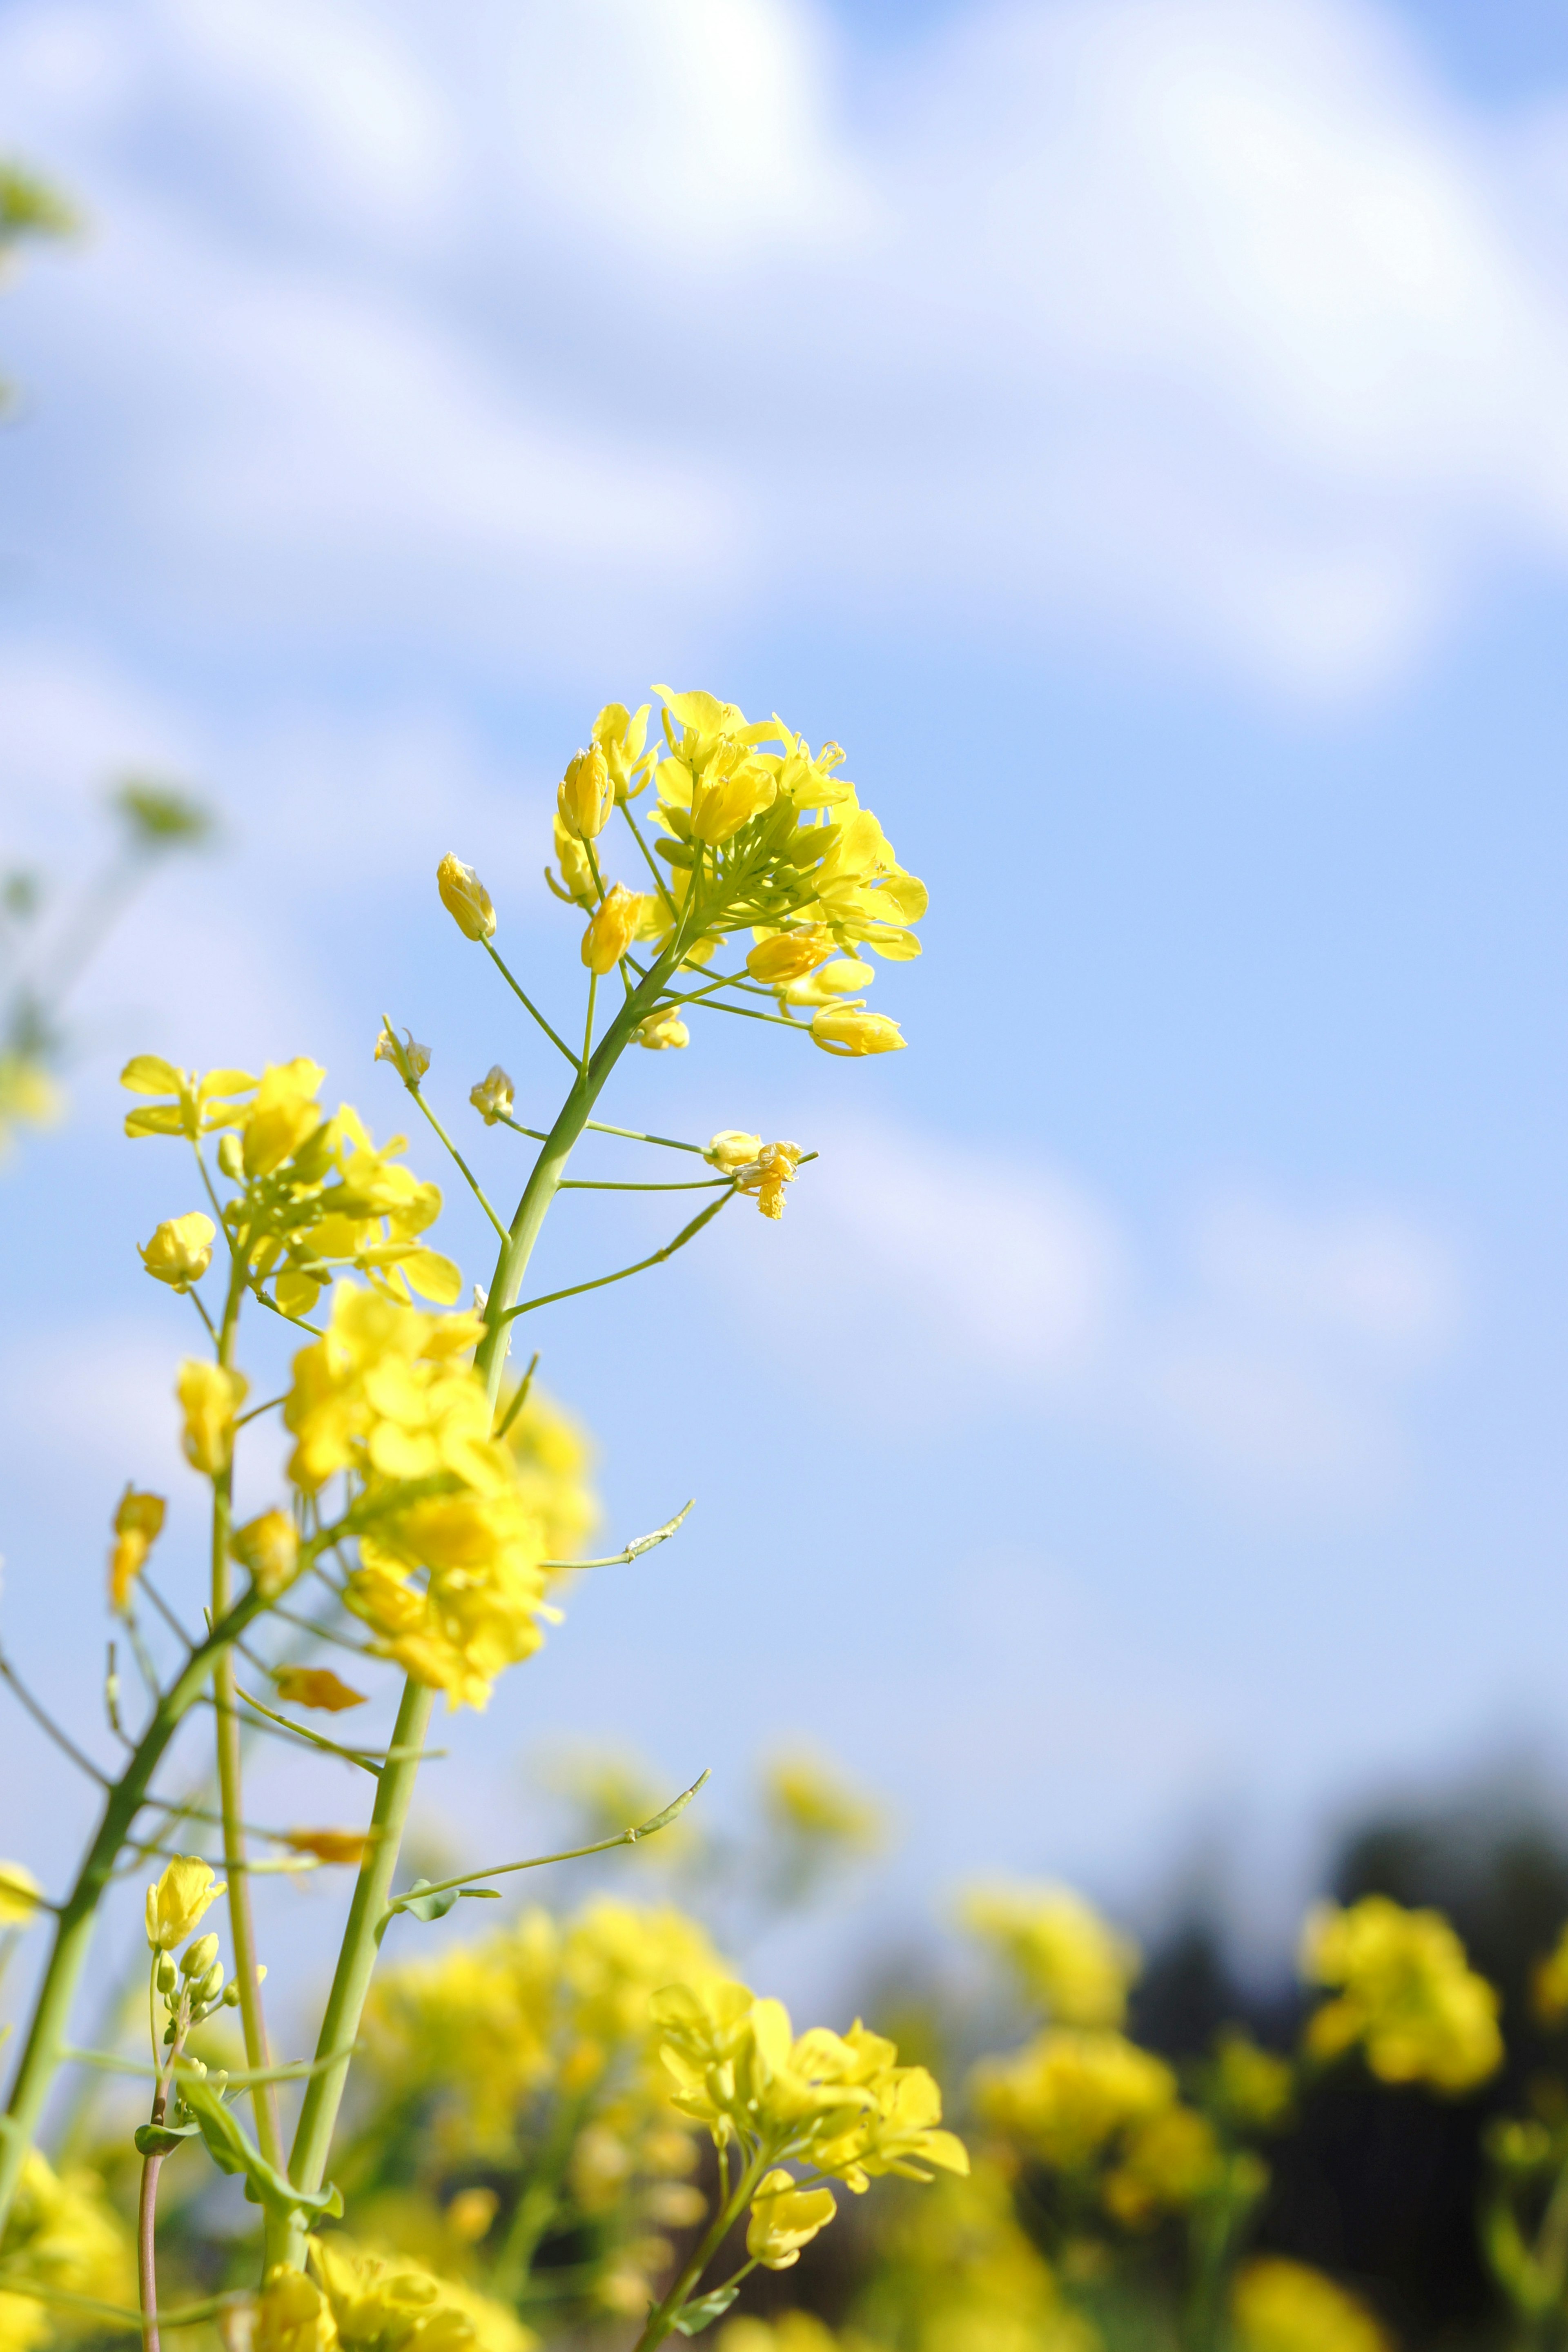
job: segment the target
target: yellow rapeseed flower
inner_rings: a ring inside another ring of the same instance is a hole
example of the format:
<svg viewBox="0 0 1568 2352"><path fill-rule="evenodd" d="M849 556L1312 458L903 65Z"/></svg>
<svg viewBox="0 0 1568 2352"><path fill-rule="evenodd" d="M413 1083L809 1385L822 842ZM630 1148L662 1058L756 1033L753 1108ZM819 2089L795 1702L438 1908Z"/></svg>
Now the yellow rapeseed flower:
<svg viewBox="0 0 1568 2352"><path fill-rule="evenodd" d="M1084 1899L1065 1886L1048 1885L976 1887L963 1899L962 1915L965 1925L998 1950L1013 1967L1026 1995L1060 2025L1114 2028L1124 2021L1128 1990L1140 1970L1138 1947L1111 1928Z"/></svg>
<svg viewBox="0 0 1568 2352"><path fill-rule="evenodd" d="M1392 2340L1367 2306L1317 2270L1284 2258L1270 2255L1249 2262L1237 2275L1232 2295L1232 2317L1237 2339L1243 2352L1392 2352Z"/></svg>
<svg viewBox="0 0 1568 2352"><path fill-rule="evenodd" d="M604 900L593 915L584 936L581 952L583 964L601 977L613 971L631 945L645 909L646 900L618 882L611 886Z"/></svg>
<svg viewBox="0 0 1568 2352"><path fill-rule="evenodd" d="M603 831L616 804L616 793L604 750L595 743L585 751L579 751L569 762L557 793L557 807L562 824L574 838L580 840L596 838Z"/></svg>
<svg viewBox="0 0 1568 2352"><path fill-rule="evenodd" d="M356 2245L342 2232L309 2240L310 2268L327 2298L344 2352L392 2352L392 2347L424 2346L431 2352L531 2352L538 2340L507 2308L460 2283L441 2279L405 2255L381 2257Z"/></svg>
<svg viewBox="0 0 1568 2352"><path fill-rule="evenodd" d="M231 1462L236 1412L248 1391L249 1382L242 1373L203 1360L186 1360L181 1368L176 1392L184 1415L182 1445L192 1466L211 1477L226 1471Z"/></svg>
<svg viewBox="0 0 1568 2352"><path fill-rule="evenodd" d="M439 862L437 876L440 898L467 939L476 942L489 939L496 929L496 915L490 897L472 866L465 864L450 852Z"/></svg>
<svg viewBox="0 0 1568 2352"><path fill-rule="evenodd" d="M859 995L875 982L875 968L855 958L839 957L778 990L780 1000L787 1008L813 1010L837 1005L846 998Z"/></svg>
<svg viewBox="0 0 1568 2352"><path fill-rule="evenodd" d="M1222 2160L1214 2128L1205 2116L1186 2105L1173 2105L1133 2129L1117 2164L1105 2179L1101 2191L1103 2204L1117 2221L1129 2227L1142 2227L1166 2212L1184 2210L1214 2188L1221 2177Z"/></svg>
<svg viewBox="0 0 1568 2352"><path fill-rule="evenodd" d="M323 1864L358 1865L373 1840L371 1832L334 1829L299 1830L287 1833L281 1841L291 1852L313 1857Z"/></svg>
<svg viewBox="0 0 1568 2352"><path fill-rule="evenodd" d="M110 1559L110 1605L118 1613L123 1613L128 1606L133 1583L163 1526L166 1509L165 1499L154 1494L139 1492L128 1484L116 1509L112 1525L116 1539Z"/></svg>
<svg viewBox="0 0 1568 2352"><path fill-rule="evenodd" d="M272 1679L279 1696L286 1703L336 1713L367 1703L364 1696L347 1685L331 1669L289 1665L273 1669Z"/></svg>
<svg viewBox="0 0 1568 2352"><path fill-rule="evenodd" d="M673 1007L647 1015L633 1033L638 1045L652 1051L687 1047L689 1043L689 1032Z"/></svg>
<svg viewBox="0 0 1568 2352"><path fill-rule="evenodd" d="M871 1848L879 1842L882 1824L879 1809L847 1786L817 1759L805 1752L775 1758L764 1776L764 1798L769 1814L781 1828L795 1836L842 1846Z"/></svg>
<svg viewBox="0 0 1568 2352"><path fill-rule="evenodd" d="M256 1090L258 1081L246 1071L220 1066L199 1078L154 1055L134 1055L121 1073L121 1083L128 1091L146 1097L171 1097L132 1111L124 1120L127 1137L184 1135L193 1139L216 1129L243 1126L248 1111L238 1098Z"/></svg>
<svg viewBox="0 0 1568 2352"><path fill-rule="evenodd" d="M756 1158L762 1148L761 1135L737 1130L723 1130L714 1135L701 1155L708 1162L726 1173L732 1173Z"/></svg>
<svg viewBox="0 0 1568 2352"><path fill-rule="evenodd" d="M983 2060L973 2072L976 2109L990 2125L1024 2144L1053 2168L1074 2171L1095 2160L1126 2132L1170 2108L1175 2103L1176 2081L1168 2064L1112 2031L1060 2027L1048 2029L1011 2056Z"/></svg>
<svg viewBox="0 0 1568 2352"><path fill-rule="evenodd" d="M24 1865L14 1862L0 1862L0 1930L27 1926L37 1915L42 1904L43 1891L41 1885Z"/></svg>
<svg viewBox="0 0 1568 2352"><path fill-rule="evenodd" d="M276 2263L268 2272L262 2292L257 2302L251 2341L252 2352L337 2352L340 2337L329 2302L312 2280L289 2266Z"/></svg>
<svg viewBox="0 0 1568 2352"><path fill-rule="evenodd" d="M888 1016L865 1011L863 1002L854 1000L827 1005L816 1013L810 1025L810 1036L823 1050L842 1057L860 1057L902 1049L906 1044L897 1022Z"/></svg>
<svg viewBox="0 0 1568 2352"><path fill-rule="evenodd" d="M137 1247L148 1274L184 1294L205 1274L210 1263L216 1229L212 1220L201 1212L191 1212L174 1219L162 1221L147 1244Z"/></svg>
<svg viewBox="0 0 1568 2352"><path fill-rule="evenodd" d="M761 1213L771 1219L782 1218L785 1186L794 1181L802 1157L800 1147L791 1142L780 1140L760 1147L755 1158L731 1171L739 1192L756 1196Z"/></svg>
<svg viewBox="0 0 1568 2352"><path fill-rule="evenodd" d="M777 2272L797 2263L801 2249L837 2216L836 2202L829 2189L799 2189L790 2171L781 2168L769 2170L761 2181L752 2205L746 2240L747 2252L763 2266Z"/></svg>
<svg viewBox="0 0 1568 2352"><path fill-rule="evenodd" d="M492 1126L502 1118L510 1118L514 1106L514 1083L500 1065L493 1065L484 1079L470 1089L469 1100L489 1126Z"/></svg>
<svg viewBox="0 0 1568 2352"><path fill-rule="evenodd" d="M746 953L746 968L752 977L769 985L780 985L799 980L826 962L834 951L834 940L826 925L812 924L785 931L765 935Z"/></svg>
<svg viewBox="0 0 1568 2352"><path fill-rule="evenodd" d="M242 1526L231 1538L230 1549L236 1559L245 1567L264 1596L269 1601L279 1599L300 1574L299 1540L295 1523L289 1513L275 1507Z"/></svg>
<svg viewBox="0 0 1568 2352"><path fill-rule="evenodd" d="M252 1104L242 1123L242 1166L247 1177L268 1175L291 1158L324 1121L325 1116L314 1097L326 1075L323 1067L304 1056L265 1067Z"/></svg>
<svg viewBox="0 0 1568 2352"><path fill-rule="evenodd" d="M1448 2095L1468 2092L1495 2073L1505 2053L1498 2023L1499 1996L1493 1988L1468 1967L1463 1946L1448 1922L1434 1910L1410 1911L1384 1895L1372 1895L1344 1909L1325 1903L1310 1913L1303 1935L1301 1959L1304 1975L1340 1992L1318 2010L1309 2023L1305 2044L1310 2056L1329 2061L1359 2043L1373 2074L1385 2083L1422 2083Z"/></svg>
<svg viewBox="0 0 1568 2352"><path fill-rule="evenodd" d="M417 1086L429 1070L432 1058L430 1048L413 1040L411 1032L405 1029L402 1040L398 1038L395 1030L384 1020L373 1053L373 1060L390 1062L406 1085Z"/></svg>
<svg viewBox="0 0 1568 2352"><path fill-rule="evenodd" d="M35 2282L47 2299L0 2292L0 2346L6 2352L31 2352L32 2346L58 2343L64 2335L79 2333L83 2323L65 2319L48 2291L123 2306L136 2302L135 2264L129 2235L110 2205L96 2177L86 2172L58 2175L37 2150L27 2151L5 2233L5 2269L20 2290Z"/></svg>
<svg viewBox="0 0 1568 2352"><path fill-rule="evenodd" d="M146 1890L145 1926L148 1943L154 1951L172 1951L193 1933L214 1900L226 1891L226 1882L217 1881L211 1866L198 1857L184 1856L173 1858L156 1882Z"/></svg>

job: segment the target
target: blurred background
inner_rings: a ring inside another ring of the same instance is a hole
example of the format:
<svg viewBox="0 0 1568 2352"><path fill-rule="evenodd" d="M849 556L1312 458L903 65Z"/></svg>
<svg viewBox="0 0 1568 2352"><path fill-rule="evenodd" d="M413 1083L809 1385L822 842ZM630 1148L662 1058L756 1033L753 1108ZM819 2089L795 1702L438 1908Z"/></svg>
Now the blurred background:
<svg viewBox="0 0 1568 2352"><path fill-rule="evenodd" d="M563 1755L623 1754L665 1794L711 1765L711 1833L746 1819L759 1755L804 1743L879 1795L882 1855L833 1906L773 1933L755 1968L792 2000L831 1999L942 1929L958 1880L1002 1869L1070 1878L1149 1937L1201 1919L1254 1976L1284 1969L1300 1906L1370 1820L1550 1822L1568 1770L1563 896L1568 618L1568 17L1550 0L596 0L447 8L400 0L12 0L0 7L0 147L66 192L78 231L19 256L0 306L0 771L6 862L44 877L35 927L59 951L104 853L104 795L129 773L172 779L216 812L214 838L158 868L70 1000L62 1118L19 1135L0 1191L0 1638L68 1720L99 1721L107 1522L127 1477L172 1494L167 1581L199 1606L199 1497L176 1459L172 1381L188 1313L143 1277L132 1244L195 1202L174 1152L121 1139L118 1066L139 1049L197 1066L314 1055L381 1136L407 1107L371 1049L384 1011L433 1049L432 1092L499 1196L521 1185L521 1145L467 1110L468 1086L503 1061L525 1119L554 1101L552 1061L435 898L435 863L455 849L491 888L509 959L552 1006L575 1001L576 919L542 886L553 784L602 702L698 684L848 749L847 770L931 895L924 959L878 980L911 1050L860 1064L707 1024L685 1054L637 1056L606 1116L694 1137L739 1125L817 1150L777 1227L742 1214L644 1283L537 1323L542 1381L595 1433L607 1542L698 1505L678 1543L573 1590L566 1623L428 1778L424 1838L468 1864L521 1850L560 1811ZM88 1800L15 1706L0 1709L9 1850L52 1879ZM552 1221L541 1269L567 1283L658 1244L667 1220L569 1207ZM450 1190L439 1243L488 1279L483 1222ZM316 1936L342 1886L279 1892L291 1934Z"/></svg>

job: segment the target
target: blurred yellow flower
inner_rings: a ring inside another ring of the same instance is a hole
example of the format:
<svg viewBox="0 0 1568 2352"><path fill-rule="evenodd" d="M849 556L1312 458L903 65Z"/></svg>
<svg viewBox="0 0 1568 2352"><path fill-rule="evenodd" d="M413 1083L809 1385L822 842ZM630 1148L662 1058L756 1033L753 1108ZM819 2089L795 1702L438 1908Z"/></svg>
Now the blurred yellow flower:
<svg viewBox="0 0 1568 2352"><path fill-rule="evenodd" d="M441 859L437 874L440 899L467 939L477 942L492 937L496 928L496 915L490 898L473 867L463 863L450 852Z"/></svg>
<svg viewBox="0 0 1568 2352"><path fill-rule="evenodd" d="M1208 2103L1234 2126L1244 2131L1271 2131L1281 2127L1289 2117L1295 2095L1295 2070L1290 2061L1259 2047L1243 2029L1227 2027L1217 2035L1209 2075Z"/></svg>
<svg viewBox="0 0 1568 2352"><path fill-rule="evenodd" d="M19 2288L35 2282L42 2290L121 2305L135 2305L135 2265L129 2236L110 2207L97 2177L85 2171L58 2175L38 2150L29 2150L24 2158L19 2188L8 2218L4 2239L5 2269ZM63 2335L81 2333L81 2321L67 2318L51 2302L0 2291L0 2347L6 2352L30 2352L33 2346L58 2342Z"/></svg>
<svg viewBox="0 0 1568 2352"><path fill-rule="evenodd" d="M176 1392L184 1415L182 1441L187 1460L196 1470L215 1478L227 1470L231 1462L236 1413L248 1392L249 1382L242 1373L204 1360L186 1360L181 1368Z"/></svg>
<svg viewBox="0 0 1568 2352"><path fill-rule="evenodd" d="M270 2267L257 2305L251 2341L252 2352L336 2352L339 2341L337 2326L325 2296L306 2274L280 2263Z"/></svg>
<svg viewBox="0 0 1568 2352"><path fill-rule="evenodd" d="M18 1927L30 1923L41 1906L43 1893L42 1885L22 1864L13 1862L0 1862L0 1929Z"/></svg>
<svg viewBox="0 0 1568 2352"><path fill-rule="evenodd" d="M275 1507L242 1526L231 1538L230 1549L236 1559L246 1568L260 1591L269 1601L280 1598L300 1573L298 1534L292 1517L285 1511Z"/></svg>
<svg viewBox="0 0 1568 2352"><path fill-rule="evenodd" d="M1128 1991L1141 1967L1138 1947L1113 1929L1082 1897L1065 1886L1047 1884L975 1887L963 1897L960 1912L965 1925L1001 1953L1014 1969L1026 1996L1058 2024L1091 2027L1118 2027L1125 2016Z"/></svg>
<svg viewBox="0 0 1568 2352"><path fill-rule="evenodd" d="M375 2347L381 2352L417 2343L431 2352L531 2352L538 2339L503 2306L458 2282L441 2279L405 2255L379 2256L355 2244L342 2232L309 2240L310 2269L326 2297L345 2352Z"/></svg>
<svg viewBox="0 0 1568 2352"><path fill-rule="evenodd" d="M331 1829L289 1832L281 1841L290 1852L313 1857L326 1864L360 1864L372 1840L371 1832Z"/></svg>
<svg viewBox="0 0 1568 2352"><path fill-rule="evenodd" d="M192 1934L215 1899L226 1890L226 1883L217 1881L212 1867L200 1858L185 1856L172 1859L158 1880L147 1890L145 1903L145 1927L148 1943L153 1950L171 1951Z"/></svg>
<svg viewBox="0 0 1568 2352"><path fill-rule="evenodd" d="M137 1492L129 1483L115 1511L112 1528L116 1539L110 1559L110 1605L119 1614L128 1607L133 1583L163 1526L166 1509L165 1499L152 1493Z"/></svg>
<svg viewBox="0 0 1568 2352"><path fill-rule="evenodd" d="M364 1696L346 1685L330 1669L289 1665L274 1669L272 1678L279 1697L286 1703L336 1713L367 1703Z"/></svg>
<svg viewBox="0 0 1568 2352"><path fill-rule="evenodd" d="M1071 2172L1097 2159L1121 2136L1175 2105L1176 2081L1168 2064L1111 2031L1061 2027L1047 2029L1014 2055L981 2060L972 2076L975 2106L984 2120L1007 2136L1022 2142L1050 2167Z"/></svg>
<svg viewBox="0 0 1568 2352"><path fill-rule="evenodd" d="M253 1104L243 1120L242 1165L247 1177L268 1175L291 1158L324 1121L325 1115L314 1099L326 1074L321 1066L300 1056L290 1063L265 1067Z"/></svg>
<svg viewBox="0 0 1568 2352"><path fill-rule="evenodd" d="M199 1079L156 1055L135 1055L122 1069L120 1083L129 1091L142 1096L174 1098L132 1111L124 1120L127 1137L183 1135L194 1139L216 1129L242 1127L248 1114L238 1097L255 1091L258 1081L241 1069L216 1067Z"/></svg>
<svg viewBox="0 0 1568 2352"><path fill-rule="evenodd" d="M514 1106L514 1089L512 1081L501 1066L493 1065L484 1079L470 1089L469 1100L488 1125L492 1126L502 1118L510 1118Z"/></svg>
<svg viewBox="0 0 1568 2352"><path fill-rule="evenodd" d="M1324 1903L1309 1914L1302 1937L1301 1967L1309 1979L1341 1990L1310 2020L1305 2044L1310 2056L1330 2061L1360 2043L1373 2074L1387 2083L1420 2082L1447 2094L1462 2094L1489 2078L1503 2060L1497 1991L1468 1967L1463 1946L1447 1921L1434 1910L1409 1911L1384 1895L1372 1895L1344 1909Z"/></svg>
<svg viewBox="0 0 1568 2352"><path fill-rule="evenodd" d="M761 2181L751 2209L746 2242L747 2252L765 2267L777 2271L797 2263L801 2249L837 2216L836 2202L829 2189L799 2189L789 2171L781 2168L769 2170Z"/></svg>
<svg viewBox="0 0 1568 2352"><path fill-rule="evenodd" d="M199 1211L160 1223L147 1244L137 1247L148 1274L183 1294L205 1274L210 1263L216 1228L211 1219Z"/></svg>
<svg viewBox="0 0 1568 2352"><path fill-rule="evenodd" d="M1221 2178L1221 2155L1214 2130L1207 2119L1191 2108L1174 2104L1134 2128L1119 2160L1102 2183L1102 2202L1116 2220L1128 2227L1142 2227L1163 2213L1185 2209L1215 2187Z"/></svg>
<svg viewBox="0 0 1568 2352"><path fill-rule="evenodd" d="M633 1033L640 1046L652 1050L687 1047L689 1043L689 1032L677 1012L670 1007L645 1017Z"/></svg>
<svg viewBox="0 0 1568 2352"><path fill-rule="evenodd" d="M1232 2320L1241 2352L1393 2352L1392 2339L1363 2304L1314 2268L1279 2257L1263 2257L1247 2263L1237 2278L1232 2295Z"/></svg>
<svg viewBox="0 0 1568 2352"><path fill-rule="evenodd" d="M763 1790L767 1811L779 1827L796 1836L865 1849L876 1846L883 1824L879 1809L839 1779L826 1765L801 1751L774 1759L764 1773Z"/></svg>

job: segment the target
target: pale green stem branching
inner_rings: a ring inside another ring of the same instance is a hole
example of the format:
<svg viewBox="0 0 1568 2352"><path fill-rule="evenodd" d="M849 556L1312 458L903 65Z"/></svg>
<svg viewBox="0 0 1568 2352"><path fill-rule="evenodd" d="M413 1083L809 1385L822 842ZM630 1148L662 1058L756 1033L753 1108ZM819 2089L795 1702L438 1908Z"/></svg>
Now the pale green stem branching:
<svg viewBox="0 0 1568 2352"><path fill-rule="evenodd" d="M107 1789L112 1785L109 1776L80 1750L26 1687L4 1654L0 1652L0 1674L25 1709L75 1766L101 1787Z"/></svg>
<svg viewBox="0 0 1568 2352"><path fill-rule="evenodd" d="M540 1360L540 1351L536 1350L507 1408L504 1416L493 1432L493 1435L498 1441L505 1438L526 1402L536 1369Z"/></svg>
<svg viewBox="0 0 1568 2352"><path fill-rule="evenodd" d="M733 1182L727 1184L720 1198L702 1211L668 1244L642 1260L609 1275L595 1278L525 1302L505 1310L502 1321L508 1321L541 1307L617 1282L663 1263L691 1240L735 1197Z"/></svg>
<svg viewBox="0 0 1568 2352"><path fill-rule="evenodd" d="M405 1087L458 1169L497 1234L504 1240L505 1229L475 1175L453 1141L437 1116L425 1099L417 1078L405 1074L403 1080ZM384 1013L384 1026L388 1035L396 1035L391 1024Z"/></svg>
<svg viewBox="0 0 1568 2352"><path fill-rule="evenodd" d="M632 1539L623 1550L615 1555L597 1559L569 1560L547 1560L541 1564L545 1570L552 1571L595 1569L630 1563L644 1553L667 1540L678 1531L694 1507L694 1498L667 1523L647 1535Z"/></svg>
<svg viewBox="0 0 1568 2352"><path fill-rule="evenodd" d="M466 1872L447 1881L409 1889L388 1905L388 1919L413 1901L454 1890L460 1891L485 1879L583 1858L638 1843L664 1829L679 1818L711 1775L706 1769L693 1784L658 1814L643 1823L583 1847Z"/></svg>
<svg viewBox="0 0 1568 2352"><path fill-rule="evenodd" d="M491 942L488 939L482 942L488 954L526 1010L575 1069L581 1069L579 1058L564 1042L530 999L518 982Z"/></svg>

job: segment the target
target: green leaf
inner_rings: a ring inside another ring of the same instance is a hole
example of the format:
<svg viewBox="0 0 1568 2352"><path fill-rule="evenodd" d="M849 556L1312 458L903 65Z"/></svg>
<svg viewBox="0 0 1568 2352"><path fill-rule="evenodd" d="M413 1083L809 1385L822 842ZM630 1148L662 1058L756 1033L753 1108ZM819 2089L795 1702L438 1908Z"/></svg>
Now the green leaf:
<svg viewBox="0 0 1568 2352"><path fill-rule="evenodd" d="M194 2122L181 2126L149 2124L141 2126L134 2133L134 2144L139 2153L145 2157L170 2153L184 2140L194 2137L199 2130L198 2123Z"/></svg>
<svg viewBox="0 0 1568 2352"><path fill-rule="evenodd" d="M403 1896L395 1898L390 1907L394 1912L405 1911L423 1922L428 1923L444 1916L453 1908L458 1898L458 1889L448 1889L429 1895L424 1892L432 1883L420 1877Z"/></svg>
<svg viewBox="0 0 1568 2352"><path fill-rule="evenodd" d="M735 2301L740 2291L737 2285L729 2285L716 2290L697 2301L689 2303L673 2322L676 2331L688 2337L694 2336L724 2314Z"/></svg>
<svg viewBox="0 0 1568 2352"><path fill-rule="evenodd" d="M226 2174L245 2174L247 2197L277 2216L286 2217L295 2210L340 2217L343 2210L341 2191L332 2184L315 2193L299 2189L262 2157L210 2081L187 2075L180 2085L185 2106L192 2112L213 2162Z"/></svg>

